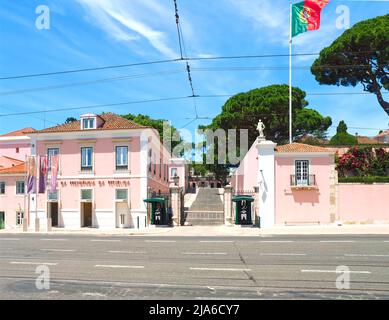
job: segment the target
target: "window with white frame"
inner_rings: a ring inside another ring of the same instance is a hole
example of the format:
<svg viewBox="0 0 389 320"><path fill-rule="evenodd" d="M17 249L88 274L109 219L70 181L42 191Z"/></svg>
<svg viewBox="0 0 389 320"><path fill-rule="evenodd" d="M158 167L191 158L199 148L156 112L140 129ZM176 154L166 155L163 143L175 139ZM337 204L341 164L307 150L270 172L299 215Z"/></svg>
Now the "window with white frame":
<svg viewBox="0 0 389 320"><path fill-rule="evenodd" d="M56 155L59 155L59 148L49 148L47 149L48 163L48 168L49 172L51 170L52 162L52 157Z"/></svg>
<svg viewBox="0 0 389 320"><path fill-rule="evenodd" d="M24 212L20 211L17 211L19 212L16 212L16 225L22 225L24 216Z"/></svg>
<svg viewBox="0 0 389 320"><path fill-rule="evenodd" d="M117 146L116 149L116 170L127 170L128 168L128 147L126 146Z"/></svg>
<svg viewBox="0 0 389 320"><path fill-rule="evenodd" d="M95 118L84 118L83 120L82 118L83 128L84 129L95 129Z"/></svg>
<svg viewBox="0 0 389 320"><path fill-rule="evenodd" d="M5 193L5 182L1 182L0 180L0 195L4 195Z"/></svg>
<svg viewBox="0 0 389 320"><path fill-rule="evenodd" d="M82 189L81 192L81 200L86 201L92 201L92 189Z"/></svg>
<svg viewBox="0 0 389 320"><path fill-rule="evenodd" d="M51 201L57 201L58 199L58 190L57 190L53 192L48 191L48 200Z"/></svg>
<svg viewBox="0 0 389 320"><path fill-rule="evenodd" d="M295 163L295 181L296 185L308 185L309 181L309 161L307 160L296 160Z"/></svg>
<svg viewBox="0 0 389 320"><path fill-rule="evenodd" d="M21 195L25 193L25 182L23 181L16 181L16 194Z"/></svg>
<svg viewBox="0 0 389 320"><path fill-rule="evenodd" d="M116 200L128 200L128 189L116 189L116 191L115 196Z"/></svg>
<svg viewBox="0 0 389 320"><path fill-rule="evenodd" d="M93 169L93 147L82 147L81 150L81 170L84 171L92 171Z"/></svg>

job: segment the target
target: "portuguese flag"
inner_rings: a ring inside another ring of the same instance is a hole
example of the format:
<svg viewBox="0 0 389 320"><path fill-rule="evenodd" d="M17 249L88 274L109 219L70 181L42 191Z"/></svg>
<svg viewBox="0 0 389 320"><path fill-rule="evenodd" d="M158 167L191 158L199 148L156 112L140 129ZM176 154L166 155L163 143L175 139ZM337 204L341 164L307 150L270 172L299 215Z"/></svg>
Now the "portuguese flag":
<svg viewBox="0 0 389 320"><path fill-rule="evenodd" d="M317 30L320 26L320 17L321 11L329 2L329 0L305 0L305 1L292 5L292 37L296 36L301 33L312 30Z"/></svg>

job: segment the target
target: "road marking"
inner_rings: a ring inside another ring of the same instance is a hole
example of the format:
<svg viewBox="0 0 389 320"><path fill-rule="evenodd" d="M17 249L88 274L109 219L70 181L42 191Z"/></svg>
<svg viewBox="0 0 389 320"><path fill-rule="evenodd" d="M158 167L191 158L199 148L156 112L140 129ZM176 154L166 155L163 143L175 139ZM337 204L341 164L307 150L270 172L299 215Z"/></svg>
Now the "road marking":
<svg viewBox="0 0 389 320"><path fill-rule="evenodd" d="M145 242L158 243L168 243L177 242L174 240L145 240Z"/></svg>
<svg viewBox="0 0 389 320"><path fill-rule="evenodd" d="M73 252L76 250L72 249L41 249L39 250L46 251L61 252Z"/></svg>
<svg viewBox="0 0 389 320"><path fill-rule="evenodd" d="M346 273L363 274L371 274L371 272L369 271L346 271L326 270L310 270L304 269L300 271L306 273Z"/></svg>
<svg viewBox="0 0 389 320"><path fill-rule="evenodd" d="M201 241L198 242L202 243L231 243L235 241L232 240L205 240Z"/></svg>
<svg viewBox="0 0 389 320"><path fill-rule="evenodd" d="M111 251L107 251L110 253L119 253L134 254L144 254L147 252L143 251L125 251L113 250Z"/></svg>
<svg viewBox="0 0 389 320"><path fill-rule="evenodd" d="M68 239L53 239L47 238L43 238L39 240L44 241L68 241Z"/></svg>
<svg viewBox="0 0 389 320"><path fill-rule="evenodd" d="M143 266L138 266L122 265L95 265L95 267L100 268L133 268L140 269L145 267Z"/></svg>
<svg viewBox="0 0 389 320"><path fill-rule="evenodd" d="M389 255L377 254L345 254L345 256L356 257L389 257Z"/></svg>
<svg viewBox="0 0 389 320"><path fill-rule="evenodd" d="M181 254L188 255L225 255L228 253L222 252L184 252Z"/></svg>
<svg viewBox="0 0 389 320"><path fill-rule="evenodd" d="M389 241L385 241L383 242L388 243Z"/></svg>
<svg viewBox="0 0 389 320"><path fill-rule="evenodd" d="M94 242L121 242L121 240L117 239L92 239L89 241Z"/></svg>
<svg viewBox="0 0 389 320"><path fill-rule="evenodd" d="M21 239L17 238L0 238L0 240L9 241L17 241Z"/></svg>
<svg viewBox="0 0 389 320"><path fill-rule="evenodd" d="M306 256L306 254L304 253L262 253L259 255L268 256Z"/></svg>
<svg viewBox="0 0 389 320"><path fill-rule="evenodd" d="M31 262L15 261L17 262L14 261L10 262L10 264L14 264L27 265L49 265L54 266L58 264L59 263L55 263L39 262Z"/></svg>
<svg viewBox="0 0 389 320"><path fill-rule="evenodd" d="M352 243L356 241L353 240L323 240L319 242L323 243Z"/></svg>
<svg viewBox="0 0 389 320"><path fill-rule="evenodd" d="M285 240L264 240L259 242L263 243L261 242L272 243L290 243L295 241Z"/></svg>
<svg viewBox="0 0 389 320"><path fill-rule="evenodd" d="M210 271L251 271L251 269L233 268L204 268L194 267L190 267L190 270Z"/></svg>

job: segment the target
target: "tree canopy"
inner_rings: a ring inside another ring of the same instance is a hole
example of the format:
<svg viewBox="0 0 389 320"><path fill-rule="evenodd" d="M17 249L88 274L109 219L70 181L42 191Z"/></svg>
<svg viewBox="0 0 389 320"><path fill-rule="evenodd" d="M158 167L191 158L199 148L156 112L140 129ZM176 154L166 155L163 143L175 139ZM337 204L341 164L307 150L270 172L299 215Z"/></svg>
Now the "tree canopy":
<svg viewBox="0 0 389 320"><path fill-rule="evenodd" d="M227 129L248 129L249 136L248 141L250 146L254 142L258 135L256 128L259 119L261 119L265 125L264 132L267 138L278 143L287 143L289 135L289 89L288 85L271 85L269 86L255 89L244 93L240 93L232 97L223 105L221 113L215 117L207 128L215 130L218 128ZM306 134L312 134L315 136L324 136L332 121L330 117L323 117L320 113L315 110L307 108L308 103L305 99L306 93L302 90L293 86L292 91L292 99L293 135L295 139Z"/></svg>
<svg viewBox="0 0 389 320"><path fill-rule="evenodd" d="M356 24L351 28L347 30L329 46L320 51L320 55L315 61L310 70L320 84L343 86L355 86L359 83L363 85L364 91L376 94L379 104L389 116L389 102L385 101L382 94L382 89L389 90L389 14L385 15L363 21Z"/></svg>
<svg viewBox="0 0 389 320"><path fill-rule="evenodd" d="M152 119L150 116L141 114L135 115L130 113L125 115L120 115L124 118L128 120L134 121L136 123L140 125L147 126L151 127L157 130L162 140L163 139L164 123L168 121L167 120L161 119ZM180 138L176 142L173 138L172 140L172 149L183 141L183 140L179 134L178 130L173 126L169 125L171 129L171 132L172 136L175 135Z"/></svg>
<svg viewBox="0 0 389 320"><path fill-rule="evenodd" d="M330 139L329 144L332 145L354 145L358 144L358 142L357 138L353 135L349 134L347 131L347 127L346 123L342 120L343 121L340 121L338 126L336 135L335 135Z"/></svg>

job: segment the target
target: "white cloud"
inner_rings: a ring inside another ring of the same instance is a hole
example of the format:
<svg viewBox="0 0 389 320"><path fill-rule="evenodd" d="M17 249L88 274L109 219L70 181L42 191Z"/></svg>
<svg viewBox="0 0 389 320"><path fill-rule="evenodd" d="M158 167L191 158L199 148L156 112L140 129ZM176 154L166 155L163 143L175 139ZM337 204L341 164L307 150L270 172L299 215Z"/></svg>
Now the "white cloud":
<svg viewBox="0 0 389 320"><path fill-rule="evenodd" d="M283 0L260 0L256 1L248 0L229 0L230 4L236 8L240 14L250 19L256 29L260 30L259 37L266 37L267 40L273 43L280 43L286 45L288 44L289 34L289 5L287 1Z"/></svg>
<svg viewBox="0 0 389 320"><path fill-rule="evenodd" d="M136 1L126 2L115 0L110 1L104 0L77 0L85 9L89 16L89 21L95 23L116 40L125 42L147 40L149 44L166 57L175 59L178 55L168 46L168 33L170 26L174 27L174 17L173 12L168 10L155 1ZM152 26L154 24L158 25L158 29ZM165 23L169 20L169 24Z"/></svg>

